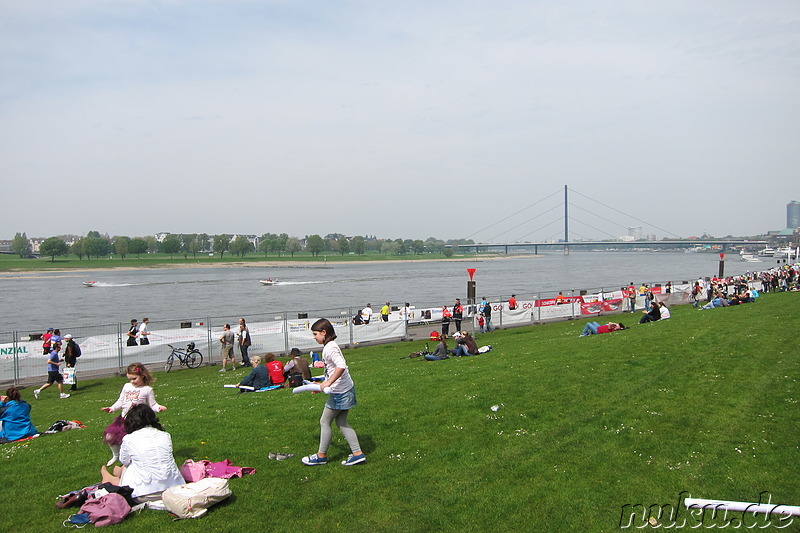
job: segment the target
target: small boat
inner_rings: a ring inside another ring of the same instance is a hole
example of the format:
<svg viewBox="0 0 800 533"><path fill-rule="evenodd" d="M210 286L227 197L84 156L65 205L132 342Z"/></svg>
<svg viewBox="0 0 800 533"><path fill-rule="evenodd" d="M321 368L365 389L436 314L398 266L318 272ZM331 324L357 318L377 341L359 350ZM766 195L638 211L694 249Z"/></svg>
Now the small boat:
<svg viewBox="0 0 800 533"><path fill-rule="evenodd" d="M775 253L774 249L769 247L765 247L764 249L758 252L758 255L764 257L773 257Z"/></svg>
<svg viewBox="0 0 800 533"><path fill-rule="evenodd" d="M276 285L278 281L272 278L269 278L265 280L260 280L260 283L263 285L271 286L272 285Z"/></svg>
<svg viewBox="0 0 800 533"><path fill-rule="evenodd" d="M761 262L761 260L756 257L752 254L750 253L746 253L743 249L740 253L740 260L744 262Z"/></svg>
<svg viewBox="0 0 800 533"><path fill-rule="evenodd" d="M94 281L84 281L83 284L84 286L89 287L95 287L100 282Z"/></svg>

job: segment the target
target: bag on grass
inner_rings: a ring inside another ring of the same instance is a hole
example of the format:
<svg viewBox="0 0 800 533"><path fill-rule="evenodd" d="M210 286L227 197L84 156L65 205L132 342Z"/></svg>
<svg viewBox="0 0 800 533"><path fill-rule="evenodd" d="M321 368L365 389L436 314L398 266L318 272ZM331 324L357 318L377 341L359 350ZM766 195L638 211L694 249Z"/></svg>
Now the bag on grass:
<svg viewBox="0 0 800 533"><path fill-rule="evenodd" d="M170 487L162 493L162 500L167 510L182 519L189 518L197 518L203 516L211 506L230 497L231 493L227 479L213 478L209 477L196 482Z"/></svg>
<svg viewBox="0 0 800 533"><path fill-rule="evenodd" d="M76 383L75 378L75 374L76 370L73 366L68 368L66 368L62 375L63 377L63 384L68 385L73 385Z"/></svg>
<svg viewBox="0 0 800 533"><path fill-rule="evenodd" d="M290 373L288 380L289 387L294 388L303 385L303 377L301 373Z"/></svg>
<svg viewBox="0 0 800 533"><path fill-rule="evenodd" d="M204 460L196 462L191 459L187 459L180 468L180 472L185 481L188 483L196 482L207 477L206 468L210 461Z"/></svg>
<svg viewBox="0 0 800 533"><path fill-rule="evenodd" d="M89 500L81 506L80 513L88 513L90 521L97 527L119 523L130 513L131 507L123 496L117 493L109 493L97 498Z"/></svg>

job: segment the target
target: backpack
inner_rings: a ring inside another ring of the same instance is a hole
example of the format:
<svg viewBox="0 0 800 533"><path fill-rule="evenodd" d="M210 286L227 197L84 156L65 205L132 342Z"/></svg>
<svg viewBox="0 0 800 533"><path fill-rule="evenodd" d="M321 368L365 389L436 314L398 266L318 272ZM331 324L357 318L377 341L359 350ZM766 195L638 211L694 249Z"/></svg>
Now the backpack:
<svg viewBox="0 0 800 533"><path fill-rule="evenodd" d="M230 497L231 493L227 479L208 477L196 482L171 487L163 492L161 498L167 510L175 515L180 519L202 517L211 506Z"/></svg>
<svg viewBox="0 0 800 533"><path fill-rule="evenodd" d="M73 347L72 355L77 358L81 356L82 354L81 349L79 345L73 341L72 343Z"/></svg>
<svg viewBox="0 0 800 533"><path fill-rule="evenodd" d="M288 378L288 383L289 387L294 388L303 385L303 377L301 373L291 373Z"/></svg>

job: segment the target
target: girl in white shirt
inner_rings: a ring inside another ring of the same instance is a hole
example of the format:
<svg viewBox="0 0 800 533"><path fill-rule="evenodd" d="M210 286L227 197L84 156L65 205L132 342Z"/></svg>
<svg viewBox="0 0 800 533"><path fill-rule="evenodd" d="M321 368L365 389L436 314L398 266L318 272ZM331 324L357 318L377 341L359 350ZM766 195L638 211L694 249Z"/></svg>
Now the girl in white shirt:
<svg viewBox="0 0 800 533"><path fill-rule="evenodd" d="M318 453L303 457L302 462L310 466L327 464L327 453L332 437L332 424L334 420L351 449L352 453L341 464L347 466L358 464L366 460L355 432L348 423L348 417L349 409L356 405L356 393L347 365L340 348L335 341L336 335L332 324L326 319L319 319L310 327L317 343L324 345L321 356L325 366L325 379L320 386L320 391L330 387L330 396L325 405L320 421L321 431Z"/></svg>

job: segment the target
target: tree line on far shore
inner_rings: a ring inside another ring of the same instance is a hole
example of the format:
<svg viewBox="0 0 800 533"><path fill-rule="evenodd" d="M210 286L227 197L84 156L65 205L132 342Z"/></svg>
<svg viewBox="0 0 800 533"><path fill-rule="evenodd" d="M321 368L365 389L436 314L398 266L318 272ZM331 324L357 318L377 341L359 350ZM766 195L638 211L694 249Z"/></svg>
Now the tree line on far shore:
<svg viewBox="0 0 800 533"><path fill-rule="evenodd" d="M371 253L388 255L425 254L441 254L450 258L454 250L447 245L462 244L473 244L472 240L459 239L445 241L431 237L425 240L399 239L379 239L374 236L356 236L350 237L340 234L332 234L325 237L315 234L302 239L285 234L266 233L260 236L218 234L213 236L206 234L168 234L158 238L154 236L135 237L102 235L95 230L82 237L58 236L49 237L38 243L38 254L54 261L56 257L75 255L79 260L106 257L115 253L123 260L130 255L139 258L142 254L159 253L196 258L198 253L217 253L223 259L226 252L242 258L249 253L261 252L266 257L271 253L278 257L304 252L317 256L327 253L345 255L351 254L360 255ZM33 245L25 233L17 232L11 244L11 251L22 259L35 257Z"/></svg>

